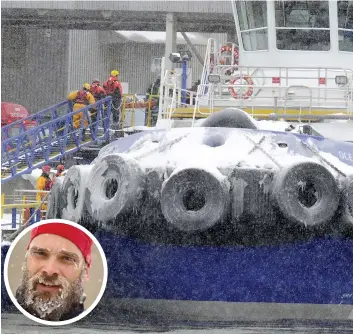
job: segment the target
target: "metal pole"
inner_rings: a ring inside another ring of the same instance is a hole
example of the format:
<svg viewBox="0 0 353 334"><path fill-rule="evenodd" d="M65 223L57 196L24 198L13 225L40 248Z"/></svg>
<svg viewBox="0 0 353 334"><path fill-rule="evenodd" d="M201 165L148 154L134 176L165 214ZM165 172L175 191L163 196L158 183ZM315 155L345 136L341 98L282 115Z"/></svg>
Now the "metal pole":
<svg viewBox="0 0 353 334"><path fill-rule="evenodd" d="M185 32L181 32L182 35L185 40L199 61L202 66L204 66L204 61L203 59L197 50L188 37Z"/></svg>
<svg viewBox="0 0 353 334"><path fill-rule="evenodd" d="M186 88L187 82L187 60L183 60L182 69L182 103L185 104L186 104L186 92L187 86Z"/></svg>
<svg viewBox="0 0 353 334"><path fill-rule="evenodd" d="M16 228L16 215L17 217L16 210L17 212L16 208L12 208L12 228Z"/></svg>

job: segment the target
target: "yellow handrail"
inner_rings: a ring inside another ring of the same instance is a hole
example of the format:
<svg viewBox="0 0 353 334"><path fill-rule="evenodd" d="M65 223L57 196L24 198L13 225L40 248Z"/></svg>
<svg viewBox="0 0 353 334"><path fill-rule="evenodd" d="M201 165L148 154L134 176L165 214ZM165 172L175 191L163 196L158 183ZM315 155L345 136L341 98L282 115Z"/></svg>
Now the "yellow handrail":
<svg viewBox="0 0 353 334"><path fill-rule="evenodd" d="M5 193L1 194L1 220L3 217L4 212L5 198L5 194L3 194Z"/></svg>
<svg viewBox="0 0 353 334"><path fill-rule="evenodd" d="M41 202L32 202L34 203L13 204L6 204L2 205L1 212L3 215L3 210L8 209L18 208L19 209L24 209L30 207L39 207L41 204Z"/></svg>

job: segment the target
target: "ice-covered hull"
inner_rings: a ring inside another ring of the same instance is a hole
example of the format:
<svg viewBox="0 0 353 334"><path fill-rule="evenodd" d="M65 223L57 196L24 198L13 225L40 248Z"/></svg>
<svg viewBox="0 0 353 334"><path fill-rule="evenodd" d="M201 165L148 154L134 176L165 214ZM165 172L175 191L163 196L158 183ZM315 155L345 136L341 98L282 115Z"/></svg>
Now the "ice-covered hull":
<svg viewBox="0 0 353 334"><path fill-rule="evenodd" d="M78 180L86 180L84 174L77 178L66 177L61 188L67 195L61 204L61 216L70 215L96 235L107 256L109 273L107 289L103 301L109 305L109 310L122 308L186 320L225 320L306 318L311 319L347 319L352 316L353 294L353 268L350 264L353 257L353 228L349 198L351 188L350 177L353 166L353 144L280 132L222 128L194 128L166 132L162 130L136 134L122 139L105 147L92 166L96 182L105 185L116 177L115 191L110 191L98 206L96 202L100 186L93 186L96 191L93 197L90 186L82 186ZM286 173L279 178L280 172L292 169L299 178L311 173L319 192L330 190L328 194L321 194L318 203L324 214L311 209L317 204L303 203L311 215L307 220L304 216L291 214L294 191L284 206L281 201L296 183L287 183ZM183 203L184 197L178 194L189 192L190 187L205 193L203 202L182 211L180 216L177 209L172 215L168 210L171 199L178 205ZM204 168L193 159L198 153L209 159L213 157L214 165ZM76 187L81 192L75 206L70 205L70 187ZM211 218L198 215L205 207ZM223 150L231 153L224 157L216 152ZM173 190L180 185L188 184L189 188L181 187L173 194ZM316 180L315 175L322 172L324 176ZM281 182L288 191L282 193ZM96 167L104 161L101 171ZM125 194L124 198L115 198L121 193ZM217 202L218 194L225 197ZM171 150L179 144L179 151ZM185 154L185 158L182 162L179 156ZM185 165L178 169L178 162ZM195 176L198 182L192 183ZM98 211L105 206L104 212Z"/></svg>

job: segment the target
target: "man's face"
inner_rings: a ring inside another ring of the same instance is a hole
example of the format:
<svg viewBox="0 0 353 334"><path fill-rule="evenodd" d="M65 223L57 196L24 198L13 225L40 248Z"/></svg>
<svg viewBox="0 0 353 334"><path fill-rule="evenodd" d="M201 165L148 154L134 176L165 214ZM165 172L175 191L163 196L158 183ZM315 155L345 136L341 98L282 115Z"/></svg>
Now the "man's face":
<svg viewBox="0 0 353 334"><path fill-rule="evenodd" d="M72 312L73 305L78 304L83 296L83 288L82 284L87 275L86 265L82 254L76 245L64 238L53 234L41 234L33 239L30 245L23 268L23 274L21 287L19 289L23 295L24 303L23 307L29 312L43 319L55 321L59 320L63 314Z"/></svg>

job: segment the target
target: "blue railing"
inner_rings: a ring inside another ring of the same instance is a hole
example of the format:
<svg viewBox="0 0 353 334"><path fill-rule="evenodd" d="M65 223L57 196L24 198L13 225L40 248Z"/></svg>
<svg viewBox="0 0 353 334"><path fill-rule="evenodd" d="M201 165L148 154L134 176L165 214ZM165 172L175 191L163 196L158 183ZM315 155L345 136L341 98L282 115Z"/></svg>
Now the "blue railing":
<svg viewBox="0 0 353 334"><path fill-rule="evenodd" d="M71 101L65 101L26 118L12 123L2 128L1 161L2 174L1 181L2 184L7 182L16 176L31 172L32 169L38 168L51 161L56 161L61 157L68 153L73 153L81 148L99 140L109 142L109 137L111 106L111 96L73 112ZM75 128L73 125L73 116L82 113L79 127ZM66 113L64 114L58 109L66 107ZM30 122L35 123L33 128L27 127ZM84 135L84 128L87 133ZM15 136L10 136L15 132ZM87 122L87 126L83 125Z"/></svg>
<svg viewBox="0 0 353 334"><path fill-rule="evenodd" d="M12 208L11 213L11 223L2 223L1 225L2 229L7 229L10 225L11 229L18 229L21 225L21 218L19 221L18 217L24 209L20 209ZM31 219L29 220L28 225L30 225L40 221L41 220L40 211L40 210L30 207L29 210L29 215ZM26 223L26 220L22 222Z"/></svg>

